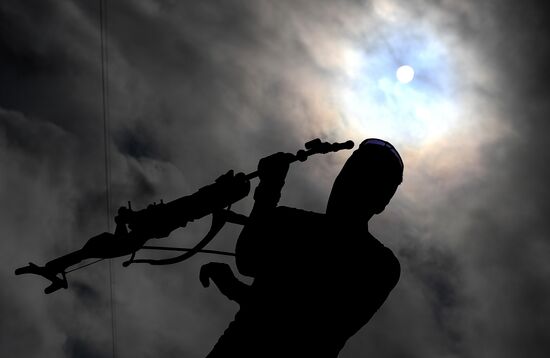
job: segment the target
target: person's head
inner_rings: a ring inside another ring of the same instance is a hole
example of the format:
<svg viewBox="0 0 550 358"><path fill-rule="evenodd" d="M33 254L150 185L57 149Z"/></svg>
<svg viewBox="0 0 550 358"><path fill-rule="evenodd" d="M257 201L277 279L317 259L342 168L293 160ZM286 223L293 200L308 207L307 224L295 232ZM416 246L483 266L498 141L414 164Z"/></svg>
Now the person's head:
<svg viewBox="0 0 550 358"><path fill-rule="evenodd" d="M327 215L354 220L367 219L382 212L393 196L397 188L402 181L404 165L399 154L391 144L379 139L371 138L363 141L346 162L335 180L327 205Z"/></svg>

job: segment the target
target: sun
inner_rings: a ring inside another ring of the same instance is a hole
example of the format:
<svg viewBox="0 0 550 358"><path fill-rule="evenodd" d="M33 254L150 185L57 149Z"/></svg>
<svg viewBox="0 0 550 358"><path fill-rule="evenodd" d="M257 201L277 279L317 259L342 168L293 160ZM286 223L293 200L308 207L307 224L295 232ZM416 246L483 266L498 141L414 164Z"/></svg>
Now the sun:
<svg viewBox="0 0 550 358"><path fill-rule="evenodd" d="M415 73L413 68L411 66L407 65L403 65L398 68L396 72L396 77L398 81L404 84L408 83L412 81Z"/></svg>

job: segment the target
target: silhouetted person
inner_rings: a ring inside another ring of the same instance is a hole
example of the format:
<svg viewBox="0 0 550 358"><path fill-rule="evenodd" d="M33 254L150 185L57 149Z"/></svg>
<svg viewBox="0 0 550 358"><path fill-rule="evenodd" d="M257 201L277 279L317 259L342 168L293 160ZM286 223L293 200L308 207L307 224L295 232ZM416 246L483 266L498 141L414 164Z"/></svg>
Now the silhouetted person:
<svg viewBox="0 0 550 358"><path fill-rule="evenodd" d="M240 304L240 309L207 358L228 357L336 357L348 339L364 326L383 303L400 278L400 265L394 254L368 232L368 221L375 214L381 213L389 202L402 180L403 164L397 151L387 142L377 139L368 139L352 154L335 180L327 205L326 214L310 212L277 205L289 166L286 153L278 153L261 160L258 167L260 182L254 193L255 202L249 221L240 234L236 248L236 264L240 273L255 278L250 287L236 279L227 264L211 263L202 266L200 277L206 287L210 278L226 296Z"/></svg>

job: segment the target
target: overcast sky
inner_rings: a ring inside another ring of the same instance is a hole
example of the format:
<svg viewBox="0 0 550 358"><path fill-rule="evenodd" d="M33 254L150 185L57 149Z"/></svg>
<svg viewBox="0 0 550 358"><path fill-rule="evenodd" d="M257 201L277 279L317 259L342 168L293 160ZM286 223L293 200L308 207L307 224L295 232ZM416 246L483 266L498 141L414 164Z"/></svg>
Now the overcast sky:
<svg viewBox="0 0 550 358"><path fill-rule="evenodd" d="M550 357L550 267L548 146L550 103L548 63L550 52L548 11L530 1L377 0L373 1L107 1L109 142L113 208L123 205L130 199L137 210L158 199L170 200L194 192L228 170L252 172L260 158L277 151L295 151L312 138L340 141L379 137L394 143L406 162L404 180L389 208L370 223L371 232L395 252L402 264L401 281L373 320L349 341L339 357L500 358ZM80 247L88 238L107 230L99 22L99 1L1 1L0 5L0 340L1 357L111 357L111 320L108 264L104 262L69 275L69 288L47 296L41 293L46 283L37 277L14 277L13 270L31 261L40 264ZM122 259L113 260L117 352L119 357L204 357L239 309L212 288L203 289L198 280L199 266L218 257L198 256L183 264L163 267L121 266ZM292 166L281 204L323 212L332 182L350 152L316 157ZM189 246L209 228L206 220L173 234L166 244ZM210 246L232 251L239 228L227 227ZM394 76L400 65L409 65L416 71L413 80L405 85ZM248 198L234 208L246 214L252 199Z"/></svg>

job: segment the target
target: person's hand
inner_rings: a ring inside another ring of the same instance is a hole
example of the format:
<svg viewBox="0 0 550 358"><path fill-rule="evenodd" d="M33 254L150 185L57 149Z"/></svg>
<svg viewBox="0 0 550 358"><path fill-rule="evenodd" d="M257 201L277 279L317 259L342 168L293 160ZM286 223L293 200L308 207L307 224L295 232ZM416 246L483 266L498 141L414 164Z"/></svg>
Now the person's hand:
<svg viewBox="0 0 550 358"><path fill-rule="evenodd" d="M263 158L259 161L258 168L258 173L259 177L262 182L284 183L284 181L288 172L290 163L293 159L294 155L287 153L279 152Z"/></svg>
<svg viewBox="0 0 550 358"><path fill-rule="evenodd" d="M199 278L204 287L208 287L211 279L213 281L223 295L232 300L240 304L246 299L250 286L247 285L238 280L234 275L229 265L223 263L211 262L202 266L200 271Z"/></svg>
<svg viewBox="0 0 550 358"><path fill-rule="evenodd" d="M236 279L229 265L224 263L215 262L211 262L202 266L200 270L199 277L201 284L205 287L209 287L210 283L211 279L218 287L223 292L225 288L229 288Z"/></svg>

